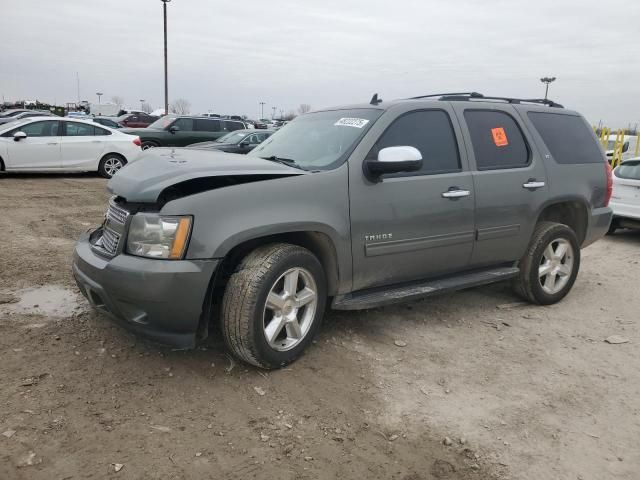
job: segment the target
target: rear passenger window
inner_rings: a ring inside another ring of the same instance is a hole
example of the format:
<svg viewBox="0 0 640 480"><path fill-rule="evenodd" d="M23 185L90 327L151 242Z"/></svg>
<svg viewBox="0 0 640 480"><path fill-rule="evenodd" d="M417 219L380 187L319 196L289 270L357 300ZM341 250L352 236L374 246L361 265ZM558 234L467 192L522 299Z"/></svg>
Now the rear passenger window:
<svg viewBox="0 0 640 480"><path fill-rule="evenodd" d="M105 129L98 127L94 127L95 135L100 136L107 135L111 135L111 132Z"/></svg>
<svg viewBox="0 0 640 480"><path fill-rule="evenodd" d="M218 120L214 120L196 119L196 131L220 132L220 123Z"/></svg>
<svg viewBox="0 0 640 480"><path fill-rule="evenodd" d="M538 112L528 112L528 116L541 137L554 160L559 164L599 163L605 162L602 153L590 129L582 117L574 115Z"/></svg>
<svg viewBox="0 0 640 480"><path fill-rule="evenodd" d="M464 115L471 138L474 153L478 170L502 169L523 167L529 164L529 151L522 133L515 120L509 114L499 111L477 110L465 110Z"/></svg>
<svg viewBox="0 0 640 480"><path fill-rule="evenodd" d="M382 135L368 157L376 158L379 151L384 148L395 146L412 146L419 150L423 159L422 169L417 172L388 175L388 177L433 174L459 171L461 168L456 139L448 114L441 110L430 110L426 111L416 111L405 114L395 120Z"/></svg>
<svg viewBox="0 0 640 480"><path fill-rule="evenodd" d="M72 122L66 122L66 136L93 136L95 127L91 125Z"/></svg>

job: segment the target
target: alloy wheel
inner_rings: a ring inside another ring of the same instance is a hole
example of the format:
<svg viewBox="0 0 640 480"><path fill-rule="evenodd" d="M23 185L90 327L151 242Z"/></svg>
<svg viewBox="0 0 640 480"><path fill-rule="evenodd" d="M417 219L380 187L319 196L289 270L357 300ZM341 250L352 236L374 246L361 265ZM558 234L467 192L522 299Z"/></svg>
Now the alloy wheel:
<svg viewBox="0 0 640 480"><path fill-rule="evenodd" d="M557 238L548 244L543 253L541 261L538 270L538 275L541 287L545 293L552 295L557 293L563 289L567 284L573 271L574 257L574 252L570 242L563 238Z"/></svg>
<svg viewBox="0 0 640 480"><path fill-rule="evenodd" d="M318 303L316 282L310 272L303 268L296 267L288 270L278 278L269 291L263 315L263 327L265 338L272 349L279 351L286 351L292 349L302 341L308 333L313 322Z"/></svg>

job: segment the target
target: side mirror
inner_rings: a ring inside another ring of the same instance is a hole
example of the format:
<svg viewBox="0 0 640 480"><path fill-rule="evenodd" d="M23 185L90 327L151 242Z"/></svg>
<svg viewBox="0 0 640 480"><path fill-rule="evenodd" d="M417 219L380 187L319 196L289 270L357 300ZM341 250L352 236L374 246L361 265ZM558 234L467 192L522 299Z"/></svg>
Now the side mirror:
<svg viewBox="0 0 640 480"><path fill-rule="evenodd" d="M377 160L365 160L363 167L364 167L365 176L371 180L377 180L381 175L404 172L413 172L421 169L423 161L420 151L414 147L410 146L395 146L381 149L378 154Z"/></svg>
<svg viewBox="0 0 640 480"><path fill-rule="evenodd" d="M247 148L249 146L249 142L244 141L239 144L239 146L242 148Z"/></svg>
<svg viewBox="0 0 640 480"><path fill-rule="evenodd" d="M180 128L176 126L172 126L169 128L169 132L173 134L174 134L179 131L180 131Z"/></svg>
<svg viewBox="0 0 640 480"><path fill-rule="evenodd" d="M25 132L19 131L15 133L14 133L13 137L16 142L21 140L25 138L27 138L27 134Z"/></svg>

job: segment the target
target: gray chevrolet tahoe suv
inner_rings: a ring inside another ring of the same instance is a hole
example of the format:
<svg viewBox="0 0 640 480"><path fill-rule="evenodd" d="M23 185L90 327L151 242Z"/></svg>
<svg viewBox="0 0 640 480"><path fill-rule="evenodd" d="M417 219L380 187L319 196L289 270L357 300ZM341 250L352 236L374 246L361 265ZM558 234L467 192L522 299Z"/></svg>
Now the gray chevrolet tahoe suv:
<svg viewBox="0 0 640 480"><path fill-rule="evenodd" d="M82 235L75 248L72 270L79 286L92 305L126 327L159 342L187 349L206 336L211 319L219 321L226 346L239 358L258 367L275 368L295 360L311 342L319 328L326 307L345 310L364 309L508 279L523 298L539 305L560 301L572 288L580 265L580 250L604 235L610 225L610 170L595 135L583 117L550 101L487 97L473 93L427 96L385 103L374 97L370 103L303 114L246 156L193 149L153 149L120 171L107 184L112 195L103 225Z"/></svg>

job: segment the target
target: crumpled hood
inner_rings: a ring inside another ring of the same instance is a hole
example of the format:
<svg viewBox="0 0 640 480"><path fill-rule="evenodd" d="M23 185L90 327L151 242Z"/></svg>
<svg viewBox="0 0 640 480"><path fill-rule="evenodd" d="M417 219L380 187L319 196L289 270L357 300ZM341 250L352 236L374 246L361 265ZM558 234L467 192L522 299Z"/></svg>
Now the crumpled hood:
<svg viewBox="0 0 640 480"><path fill-rule="evenodd" d="M308 172L274 162L250 156L207 150L176 148L155 148L144 151L139 159L127 165L109 180L107 188L112 194L122 197L128 202L141 203L155 203L159 196L167 187L195 179L217 177L260 176L278 178L291 175L302 175Z"/></svg>

